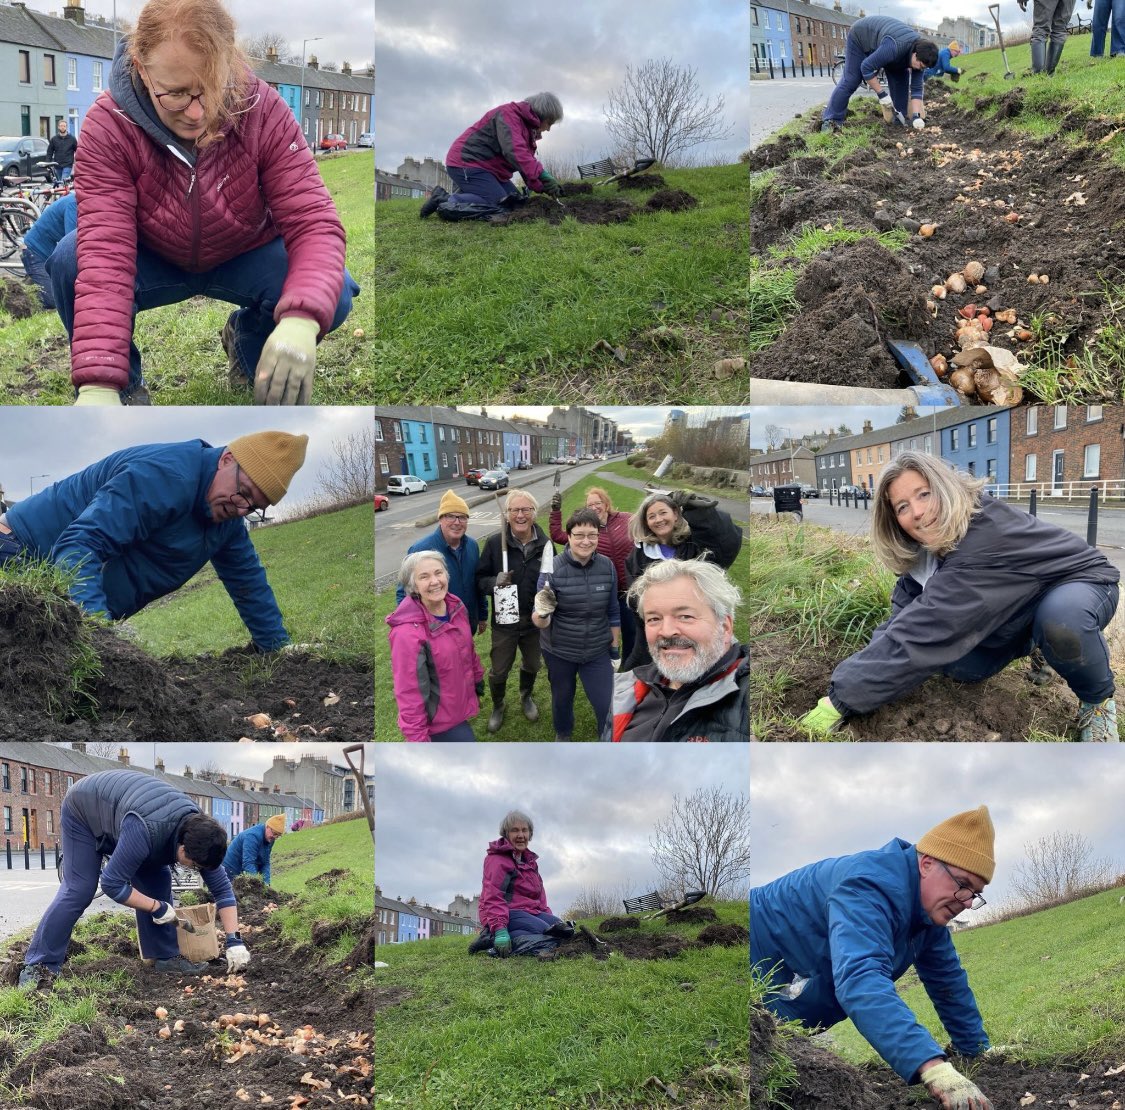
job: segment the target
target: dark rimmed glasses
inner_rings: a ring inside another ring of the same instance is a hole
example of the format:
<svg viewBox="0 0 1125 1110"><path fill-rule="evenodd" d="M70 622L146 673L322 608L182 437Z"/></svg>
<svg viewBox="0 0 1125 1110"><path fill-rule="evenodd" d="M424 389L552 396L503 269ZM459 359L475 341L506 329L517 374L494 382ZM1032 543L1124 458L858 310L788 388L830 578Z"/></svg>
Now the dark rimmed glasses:
<svg viewBox="0 0 1125 1110"><path fill-rule="evenodd" d="M985 899L981 893L976 891L951 872L944 862L938 860L939 864L957 885L954 897L957 901L965 905L968 909L976 910L987 904Z"/></svg>
<svg viewBox="0 0 1125 1110"><path fill-rule="evenodd" d="M242 489L241 477L242 473L236 461L235 482L237 491L228 496L230 503L241 513L245 516L250 517L260 523L265 523L267 507L260 507L255 504L250 496L244 493Z"/></svg>

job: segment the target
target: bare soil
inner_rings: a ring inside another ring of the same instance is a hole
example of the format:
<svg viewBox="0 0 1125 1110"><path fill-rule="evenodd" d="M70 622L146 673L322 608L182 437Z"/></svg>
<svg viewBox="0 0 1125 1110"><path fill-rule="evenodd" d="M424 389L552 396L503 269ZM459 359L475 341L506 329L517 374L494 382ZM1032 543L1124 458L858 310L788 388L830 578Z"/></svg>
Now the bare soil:
<svg viewBox="0 0 1125 1110"><path fill-rule="evenodd" d="M550 198L539 195L511 211L508 225L540 220L556 225L569 216L582 223L599 224L626 222L636 214L648 211L683 211L697 206L698 200L692 195L680 189L662 189L655 193L640 208L622 197L608 197L592 195L592 188L588 185L563 187L564 200L561 206Z"/></svg>
<svg viewBox="0 0 1125 1110"><path fill-rule="evenodd" d="M37 289L31 282L0 274L0 311L4 311L17 320L27 318L42 310L42 306Z"/></svg>
<svg viewBox="0 0 1125 1110"><path fill-rule="evenodd" d="M751 1110L766 1110L781 1105L768 1099L759 1077L767 1068L755 1066L755 1061L765 1061L778 1051L791 1060L797 1075L796 1085L779 1093L789 1110L915 1110L921 1105L932 1105L919 1086L909 1087L888 1068L857 1068L803 1036L779 1038L771 1014L752 1008L750 1024L751 1044ZM1125 1074L1112 1076L1105 1074L1121 1062L1102 1062L1061 1066L1031 1066L1012 1060L993 1058L972 1065L974 1083L988 1096L996 1110L1019 1110L1023 1106L1069 1107L1075 1110L1113 1110L1125 1095Z"/></svg>
<svg viewBox="0 0 1125 1110"><path fill-rule="evenodd" d="M107 945L116 954L82 965L81 974L121 972L128 981L117 997L105 1000L98 1024L90 1028L72 1027L59 1039L21 1056L18 1043L0 1052L0 1084L23 1090L19 1107L52 1110L227 1110L239 1105L291 1106L295 1095L306 1097L308 1110L338 1105L368 1105L371 1097L372 1034L377 998L354 977L359 965L324 965L312 948L297 955L282 943L267 902L257 909L240 899L240 920L253 960L241 975L227 978L225 962L213 961L210 979L168 977L150 970L137 958L134 941L120 932L120 918L102 917ZM221 1035L218 1017L237 1014L253 1015ZM66 963L61 978L78 973ZM171 1027L168 1039L157 1036L163 1026ZM157 1007L167 1008L167 1018L156 1017Z"/></svg>
<svg viewBox="0 0 1125 1110"><path fill-rule="evenodd" d="M638 927L624 922L635 922L633 918L610 918L598 928L612 935L608 938L596 937L604 942L601 946L593 943L579 931L569 940L560 944L557 953L560 957L573 958L591 954L598 959L606 959L612 953L618 953L629 959L662 960L674 958L689 950L714 946L731 947L741 945L749 949L749 931L739 924L713 924L706 927L693 939L674 931L650 933L636 931ZM612 928L604 928L613 923Z"/></svg>
<svg viewBox="0 0 1125 1110"><path fill-rule="evenodd" d="M666 183L662 175L658 174L638 174L620 179L615 183L619 191L634 190L653 188L663 188Z"/></svg>
<svg viewBox="0 0 1125 1110"><path fill-rule="evenodd" d="M0 698L6 710L0 720L0 740L60 741L69 740L236 741L245 736L260 740L370 740L373 724L373 667L329 662L305 653L285 653L267 658L245 647L191 658L157 660L109 629L84 624L76 606L62 598L51 601L19 585L0 588ZM81 661L78 645L84 638L99 664L97 671L76 687L75 672ZM245 718L264 713L270 721L258 729Z"/></svg>
<svg viewBox="0 0 1125 1110"><path fill-rule="evenodd" d="M717 915L711 907L688 907L682 910L672 911L665 915L670 923L679 924L699 924L717 922Z"/></svg>
<svg viewBox="0 0 1125 1110"><path fill-rule="evenodd" d="M1025 741L1031 729L1054 736L1067 735L1076 725L1078 702L1063 680L1056 678L1043 687L1028 682L1029 664L1024 660L980 684L959 683L943 677L932 678L903 698L866 715L852 718L832 737L841 740L870 741L965 741L974 742ZM781 633L752 635L756 667L771 671L784 668L792 679L757 737L760 741L808 741L807 734L779 720L782 715L797 718L810 711L827 692L832 671L844 655L797 647ZM760 711L752 704L751 713L756 718Z"/></svg>
<svg viewBox="0 0 1125 1110"><path fill-rule="evenodd" d="M1022 90L977 100L974 112L955 109L946 92L936 89L926 97L932 125L923 132L890 129L832 166L824 157L805 157L801 135L790 135L752 151L750 169L777 169L751 215L752 247L759 251L780 248L804 227L837 227L869 233L901 228L910 236L904 249L891 253L872 241L836 246L816 259L797 291L802 310L774 345L750 357L750 374L765 378L880 387L907 384L882 344L887 337L916 340L928 355L952 356L959 309L971 303L997 310L1013 308L1024 325L1040 317L1047 338L1021 342L1011 325L995 324L989 342L1013 351L1027 366L1043 363L1049 346L1057 345L1063 360L1079 353L1112 318L1100 279L1121 281L1125 260L1125 171L1113 164L1102 140L1114 127L1107 118L1073 113L1064 121L1081 142L1073 148L1020 133L1005 122L1022 112ZM985 293L951 294L927 307L931 288L973 260L983 263ZM1120 394L1121 382L1117 381L1088 400L1099 401ZM917 234L922 223L937 224L932 238ZM1048 274L1049 284L1028 284L1031 274ZM988 108L999 108L996 119L983 115Z"/></svg>
<svg viewBox="0 0 1125 1110"><path fill-rule="evenodd" d="M625 930L639 930L640 926L640 920L636 917L611 917L601 922L598 927L600 932L619 932Z"/></svg>

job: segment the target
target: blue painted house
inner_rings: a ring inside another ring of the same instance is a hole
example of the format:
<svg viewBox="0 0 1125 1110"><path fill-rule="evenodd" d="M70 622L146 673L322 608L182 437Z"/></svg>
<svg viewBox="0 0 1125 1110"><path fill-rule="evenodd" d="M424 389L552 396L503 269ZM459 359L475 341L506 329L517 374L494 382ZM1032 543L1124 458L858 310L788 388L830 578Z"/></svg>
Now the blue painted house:
<svg viewBox="0 0 1125 1110"><path fill-rule="evenodd" d="M1005 486L1009 481L1011 410L980 406L957 409L942 414L950 423L940 429L941 444L940 455L959 470L981 477L988 477L994 484ZM951 414L960 414L956 420Z"/></svg>
<svg viewBox="0 0 1125 1110"><path fill-rule="evenodd" d="M786 9L761 5L751 5L751 35L760 50L764 50L767 59L771 59L776 64L792 62L790 23L790 17Z"/></svg>
<svg viewBox="0 0 1125 1110"><path fill-rule="evenodd" d="M427 481L432 481L438 479L437 452L435 448L435 437L434 428L431 422L414 419L403 419L401 423L403 438L403 449L406 460L406 472L417 476Z"/></svg>

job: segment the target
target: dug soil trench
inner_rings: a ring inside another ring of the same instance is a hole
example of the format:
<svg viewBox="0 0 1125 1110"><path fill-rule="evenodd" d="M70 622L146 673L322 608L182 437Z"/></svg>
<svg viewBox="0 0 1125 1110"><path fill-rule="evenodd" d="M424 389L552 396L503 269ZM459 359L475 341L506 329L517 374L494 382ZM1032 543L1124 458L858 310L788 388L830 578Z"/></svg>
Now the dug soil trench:
<svg viewBox="0 0 1125 1110"><path fill-rule="evenodd" d="M909 1087L888 1068L857 1068L803 1036L779 1038L771 1014L751 1009L751 1110L766 1110L783 1105L791 1110L912 1110L931 1104L920 1086ZM996 1110L1019 1110L1023 1107L1060 1107L1075 1110L1108 1110L1125 1105L1125 1069L1117 1062L1098 1062L1081 1066L1032 1066L1004 1059L990 1058L980 1063L955 1060L955 1065L970 1071L974 1082L988 1096ZM762 1075L777 1052L789 1059L796 1074L796 1084L777 1093L779 1101L770 1101L756 1076Z"/></svg>
<svg viewBox="0 0 1125 1110"><path fill-rule="evenodd" d="M231 649L216 655L157 660L110 629L83 622L75 605L63 599L44 600L43 596L17 585L0 588L0 699L5 704L0 727L1 740L60 741L69 740L236 741L245 736L260 740L369 740L372 733L373 667L330 662L300 651L264 656L247 649Z"/></svg>
<svg viewBox="0 0 1125 1110"><path fill-rule="evenodd" d="M1028 682L1029 663L1024 660L980 684L962 684L943 677L932 678L906 696L867 715L850 718L832 739L863 741L1025 741L1031 732L1076 738L1077 699L1057 675L1044 687ZM796 646L781 633L767 634L751 635L755 666L770 674L783 669L790 677L779 703L772 700L768 709L755 703L752 691L751 720L764 718L766 724L755 733L760 741L798 741L810 739L804 732L781 720L781 716L798 718L812 709L827 692L833 668L845 655Z"/></svg>
<svg viewBox="0 0 1125 1110"><path fill-rule="evenodd" d="M785 253L788 242L803 229L842 229L872 233L899 230L908 237L903 249L890 251L873 239L837 244L811 260L795 291L801 309L774 344L750 357L751 377L873 387L908 385L884 344L889 338L916 340L928 357L958 353L955 334L971 304L994 320L986 342L1013 352L1026 367L1074 362L1115 318L1102 280L1120 282L1125 268L1125 171L1113 164L1103 139L1114 130L1110 121L1096 117L1067 117L1072 145L1031 137L1007 123L1022 112L1022 90L1014 89L998 98L978 98L975 112L956 109L946 91L926 90L930 125L924 132L889 129L833 165L823 156L808 156L800 135L788 135L751 153L751 169L772 169L775 175L751 211L751 250L770 256L767 266L802 265ZM1120 371L1112 382L1097 385L1063 374L1063 385L1073 385L1084 400L1098 401L1121 394ZM972 262L981 263L980 279L939 299L931 291ZM919 233L924 224L934 225L931 237ZM1011 309L1015 322L995 318ZM999 107L997 117L986 117L985 110Z"/></svg>
<svg viewBox="0 0 1125 1110"><path fill-rule="evenodd" d="M557 203L548 197L536 196L524 204L513 209L508 220L508 225L543 220L558 225L568 216L582 223L599 224L619 223L629 220L636 214L659 211L685 211L697 206L698 199L681 189L659 189L640 207L623 198L592 195L591 186L580 186L563 186L563 203Z"/></svg>
<svg viewBox="0 0 1125 1110"><path fill-rule="evenodd" d="M717 946L728 947L749 946L749 934L746 928L737 924L711 925L701 931L695 940L675 932L641 933L621 923L630 919L614 918L602 924L611 926L606 932L613 933L608 940L599 937L600 945L579 931L570 940L560 944L555 954L565 958L576 958L591 954L598 960L605 960L614 952L630 959L658 960L674 958L689 950Z"/></svg>
<svg viewBox="0 0 1125 1110"><path fill-rule="evenodd" d="M115 996L101 1000L98 1023L89 1028L73 1026L58 1039L24 1054L18 1041L0 1037L0 1085L21 1091L20 1107L55 1110L230 1110L235 1106L318 1107L370 1106L374 1004L372 993L359 987L353 976L359 967L320 964L321 954L310 949L294 952L283 945L270 918L277 905L271 898L253 910L240 897L240 924L253 958L239 975L227 976L225 961L216 961L208 978L177 978L150 971L137 957L134 937L122 931L120 918L103 917L104 937L94 938L113 954L81 966L81 974L118 973L126 980ZM77 973L66 964L61 979Z"/></svg>

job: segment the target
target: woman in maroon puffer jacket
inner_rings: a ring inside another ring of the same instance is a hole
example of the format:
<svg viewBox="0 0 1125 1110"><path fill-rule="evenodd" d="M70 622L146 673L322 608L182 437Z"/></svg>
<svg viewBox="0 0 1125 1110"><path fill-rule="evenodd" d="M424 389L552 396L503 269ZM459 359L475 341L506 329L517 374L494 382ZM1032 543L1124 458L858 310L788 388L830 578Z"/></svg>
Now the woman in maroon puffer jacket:
<svg viewBox="0 0 1125 1110"><path fill-rule="evenodd" d="M236 44L234 23L219 0L150 0L140 12L134 33L118 45L108 86L85 116L75 161L80 219L77 232L63 239L47 264L55 299L71 339L72 378L80 404L145 403L140 354L132 340L134 312L203 294L242 306L229 317L221 335L234 381L253 382L258 403L307 403L310 398L319 339L344 321L358 287L344 269L345 233L294 114L277 92L255 77Z"/></svg>

